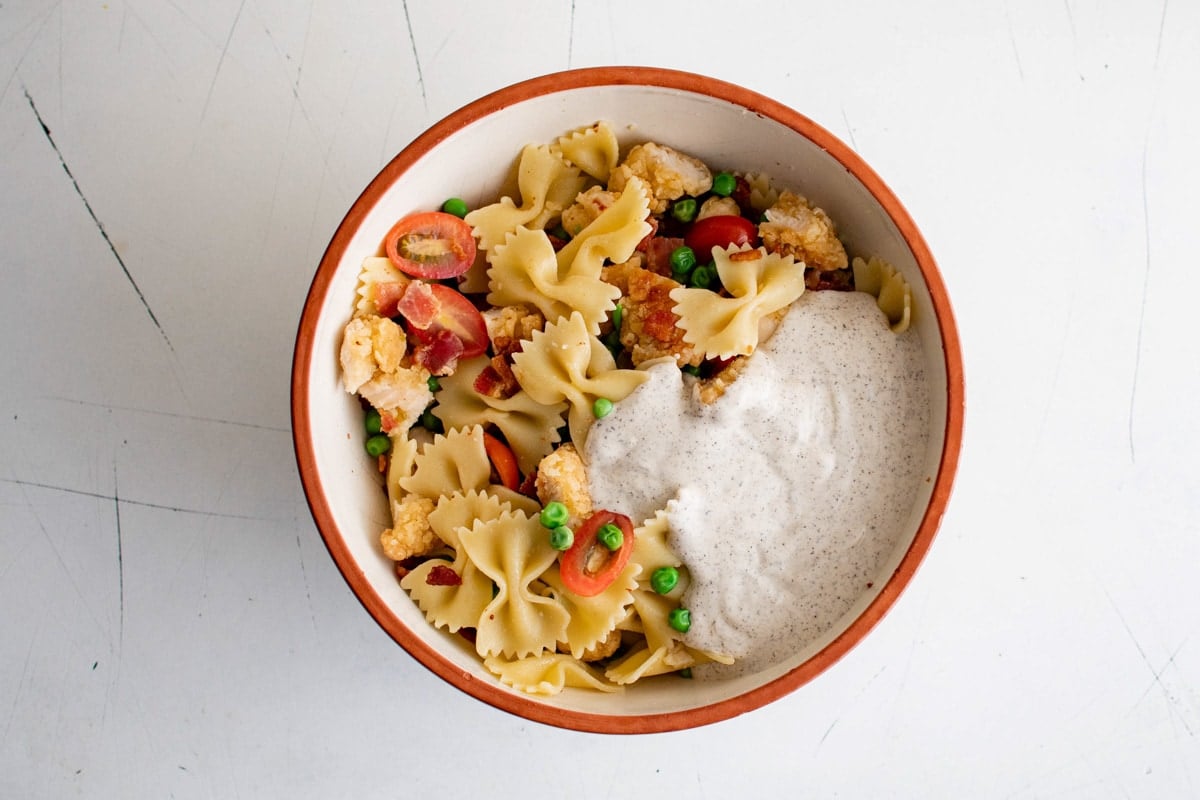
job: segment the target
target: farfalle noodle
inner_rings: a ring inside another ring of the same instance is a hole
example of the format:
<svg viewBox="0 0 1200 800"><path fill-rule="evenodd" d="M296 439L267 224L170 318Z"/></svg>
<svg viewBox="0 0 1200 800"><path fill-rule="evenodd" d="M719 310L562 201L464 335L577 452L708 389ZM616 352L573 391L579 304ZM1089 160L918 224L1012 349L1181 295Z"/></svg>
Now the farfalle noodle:
<svg viewBox="0 0 1200 800"><path fill-rule="evenodd" d="M859 257L853 258L852 265L856 289L874 295L878 305L887 318L893 332L901 333L907 330L911 322L912 305L910 288L903 275L888 262L880 258L873 256L866 260Z"/></svg>
<svg viewBox="0 0 1200 800"><path fill-rule="evenodd" d="M619 145L615 133L610 124L605 121L600 121L592 125L579 129L559 138L556 143L556 148L565 158L591 177L603 182L607 181L611 172L617 165L619 158Z"/></svg>
<svg viewBox="0 0 1200 800"><path fill-rule="evenodd" d="M518 165L518 187L523 203L518 207L511 198L505 197L497 202L468 213L465 219L472 227L481 247L490 257L495 247L503 242L506 236L521 226L539 228L559 215L582 189L585 183L578 168L572 166L546 145L529 145L523 149Z"/></svg>
<svg viewBox="0 0 1200 800"><path fill-rule="evenodd" d="M474 381L489 363L487 357L481 356L460 364L455 374L442 380L438 401L432 413L448 428L461 427L477 424L493 424L502 432L517 458L521 471L527 474L534 469L541 458L548 454L561 439L558 433L562 418L568 407L564 401L547 404L540 403L523 390L507 398L497 398L479 393L473 387Z"/></svg>
<svg viewBox="0 0 1200 800"><path fill-rule="evenodd" d="M805 290L803 272L790 257L771 254L748 245L714 250L714 263L722 284L730 296L718 296L706 289L680 287L671 291L670 297L677 303L672 310L679 316L679 327L684 330L684 340L702 350L708 358L724 359L751 354L758 344L760 319L793 303Z"/></svg>
<svg viewBox="0 0 1200 800"><path fill-rule="evenodd" d="M555 695L568 687L588 689L606 692L619 692L621 687L605 680L598 671L568 655L547 651L540 654L514 660L493 656L484 659L485 666L505 684L530 694Z"/></svg>
<svg viewBox="0 0 1200 800"><path fill-rule="evenodd" d="M623 399L649 376L638 370L618 369L612 355L598 339L589 333L581 314L575 312L568 318L546 326L543 331L535 332L522 351L513 355L513 372L525 391L537 401L549 405L565 400L569 405L568 422L572 440L580 448L586 440L587 428L594 417L593 406L596 399L603 398L615 402Z"/></svg>
<svg viewBox="0 0 1200 800"><path fill-rule="evenodd" d="M476 650L481 656L503 655L509 658L518 658L552 650L565 634L569 621L569 614L561 604L538 594L530 587L556 560L558 554L549 544L545 529L537 520L517 512L503 514L498 518L486 521L478 520L470 530L460 529L459 534L461 548L480 571L487 575L496 586L496 593L479 617L476 635Z"/></svg>

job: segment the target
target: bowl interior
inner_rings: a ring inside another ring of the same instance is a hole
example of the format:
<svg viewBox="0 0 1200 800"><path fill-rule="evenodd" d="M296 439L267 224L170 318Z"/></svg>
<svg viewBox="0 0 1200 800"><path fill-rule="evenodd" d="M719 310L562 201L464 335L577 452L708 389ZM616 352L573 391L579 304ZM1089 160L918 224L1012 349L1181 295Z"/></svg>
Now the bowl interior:
<svg viewBox="0 0 1200 800"><path fill-rule="evenodd" d="M368 187L339 230L321 264L301 324L294 378L294 410L298 457L309 502L331 552L355 592L383 627L416 657L452 683L494 705L536 720L575 728L609 731L660 730L692 726L737 714L790 691L824 669L863 636L892 603L930 543L949 490L960 431L961 379L953 322L935 265L907 215L873 172L836 139L801 116L746 91L680 74L633 70L621 72L622 83L611 83L602 71L520 85L464 108L412 144ZM658 680L638 683L617 695L568 690L550 699L526 695L499 684L463 639L433 629L394 579L392 564L378 549L378 532L391 524L378 473L360 447L361 407L340 385L337 348L350 311L362 258L374 254L394 221L411 212L437 207L448 195L462 196L472 208L493 201L511 180L518 153L525 144L550 142L567 131L603 119L612 123L624 145L646 140L667 143L718 168L766 171L778 186L792 187L831 214L850 255L880 255L903 272L913 291L915 326L922 340L932 401L925 473L930 477L908 514L903 533L873 585L826 634L786 661L758 673L720 681Z"/></svg>

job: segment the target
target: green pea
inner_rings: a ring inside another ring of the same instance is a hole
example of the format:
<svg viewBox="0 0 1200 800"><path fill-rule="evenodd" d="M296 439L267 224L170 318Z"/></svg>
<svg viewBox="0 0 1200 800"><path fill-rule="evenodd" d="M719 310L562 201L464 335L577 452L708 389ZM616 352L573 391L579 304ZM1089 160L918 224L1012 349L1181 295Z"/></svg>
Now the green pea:
<svg viewBox="0 0 1200 800"><path fill-rule="evenodd" d="M453 197L446 200L442 206L442 211L460 218L465 217L468 212L468 206L461 198Z"/></svg>
<svg viewBox="0 0 1200 800"><path fill-rule="evenodd" d="M697 261L694 250L685 245L674 249L669 257L672 273L678 280L680 275L686 277L693 269L696 265Z"/></svg>
<svg viewBox="0 0 1200 800"><path fill-rule="evenodd" d="M685 608L675 608L670 611L668 615L668 622L671 627L677 631L685 633L690 629L691 623L690 611Z"/></svg>
<svg viewBox="0 0 1200 800"><path fill-rule="evenodd" d="M620 330L623 320L623 307L621 304L617 304L611 314L611 320L614 330Z"/></svg>
<svg viewBox="0 0 1200 800"><path fill-rule="evenodd" d="M665 566L655 570L652 574L650 580L651 586L656 593L661 594L666 594L675 588L678 583L680 576L678 571L675 567L669 566Z"/></svg>
<svg viewBox="0 0 1200 800"><path fill-rule="evenodd" d="M382 421L380 413L375 409L371 409L366 412L364 422L364 426L368 435L374 435L380 433L382 429Z"/></svg>
<svg viewBox="0 0 1200 800"><path fill-rule="evenodd" d="M427 385L430 392L435 392L439 391L441 387L440 382L437 377L431 375L427 381Z"/></svg>
<svg viewBox="0 0 1200 800"><path fill-rule="evenodd" d="M701 373L701 368L697 365L685 365L681 368L683 372L696 377L699 377Z"/></svg>
<svg viewBox="0 0 1200 800"><path fill-rule="evenodd" d="M720 172L713 177L712 192L717 195L727 197L733 193L736 188L736 178L731 174L727 172Z"/></svg>
<svg viewBox="0 0 1200 800"><path fill-rule="evenodd" d="M623 531L618 526L612 523L606 523L597 533L597 539L609 550L614 552L620 549L624 541Z"/></svg>
<svg viewBox="0 0 1200 800"><path fill-rule="evenodd" d="M390 450L391 444L391 439L387 436L382 434L378 434L369 437L365 443L365 448L368 454L373 457L377 457L386 453Z"/></svg>
<svg viewBox="0 0 1200 800"><path fill-rule="evenodd" d="M614 407L613 403L609 398L599 397L593 402L593 411L595 418L599 419L605 417L611 413Z"/></svg>
<svg viewBox="0 0 1200 800"><path fill-rule="evenodd" d="M569 512L567 508L563 503L556 501L552 501L544 506L540 513L539 519L541 524L545 527L553 529L564 525L569 517Z"/></svg>
<svg viewBox="0 0 1200 800"><path fill-rule="evenodd" d="M554 527L550 532L549 541L552 548L559 551L566 551L571 547L574 541L574 536L573 532L569 527L563 526Z"/></svg>
<svg viewBox="0 0 1200 800"><path fill-rule="evenodd" d="M689 667L677 671L677 675L681 678L688 679L693 679L693 674L692 669Z"/></svg>
<svg viewBox="0 0 1200 800"><path fill-rule="evenodd" d="M560 224L550 231L549 234L565 242L570 240L572 238L570 233Z"/></svg>
<svg viewBox="0 0 1200 800"><path fill-rule="evenodd" d="M692 272L688 280L688 285L694 288L702 288L707 289L712 287L715 282L716 278L715 270L711 267L707 266L698 266Z"/></svg>
<svg viewBox="0 0 1200 800"><path fill-rule="evenodd" d="M693 221L698 211L698 206L695 198L685 198L675 202L672 206L670 214L678 221L684 223L689 223Z"/></svg>

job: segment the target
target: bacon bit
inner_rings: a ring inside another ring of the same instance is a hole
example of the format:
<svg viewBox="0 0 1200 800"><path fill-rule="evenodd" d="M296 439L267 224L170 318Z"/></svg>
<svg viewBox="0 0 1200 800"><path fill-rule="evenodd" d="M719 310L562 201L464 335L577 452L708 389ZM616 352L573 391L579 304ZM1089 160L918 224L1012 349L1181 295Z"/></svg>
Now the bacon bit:
<svg viewBox="0 0 1200 800"><path fill-rule="evenodd" d="M398 580L403 578L420 564L424 562L426 558L422 556L414 556L400 561L394 562L394 572Z"/></svg>
<svg viewBox="0 0 1200 800"><path fill-rule="evenodd" d="M651 228L650 232L641 240L635 248L635 251L646 253L652 244L658 230L659 224L657 219L652 216L647 220Z"/></svg>
<svg viewBox="0 0 1200 800"><path fill-rule="evenodd" d="M521 494L538 500L536 487L537 471L535 467L526 477L517 490Z"/></svg>
<svg viewBox="0 0 1200 800"><path fill-rule="evenodd" d="M389 434L399 423L395 416L388 411L379 411L380 415L381 431L386 434Z"/></svg>
<svg viewBox="0 0 1200 800"><path fill-rule="evenodd" d="M380 454L377 458L377 465L379 473L387 473L388 461L386 454Z"/></svg>
<svg viewBox="0 0 1200 800"><path fill-rule="evenodd" d="M427 369L434 375L445 376L453 373L457 367L458 361L464 350L463 341L451 331L443 329L436 333L432 341L426 344L419 344L414 351L414 361Z"/></svg>
<svg viewBox="0 0 1200 800"><path fill-rule="evenodd" d="M451 567L439 564L431 568L425 579L426 585L437 586L458 586L462 584L462 578Z"/></svg>
<svg viewBox="0 0 1200 800"><path fill-rule="evenodd" d="M751 188L747 180L742 175L735 175L735 188L731 196L743 211L752 208L751 197Z"/></svg>
<svg viewBox="0 0 1200 800"><path fill-rule="evenodd" d="M728 259L732 262L741 262L756 261L762 257L762 251L758 249L750 249L752 250L740 251L729 254Z"/></svg>
<svg viewBox="0 0 1200 800"><path fill-rule="evenodd" d="M457 634L465 640L472 644L475 644L477 632L475 628L460 628Z"/></svg>
<svg viewBox="0 0 1200 800"><path fill-rule="evenodd" d="M670 256L673 251L684 244L684 239L677 237L656 237L650 241L649 245L645 252L645 268L657 274L667 277L671 276Z"/></svg>
<svg viewBox="0 0 1200 800"><path fill-rule="evenodd" d="M400 313L399 304L405 293L409 284L406 280L376 283L372 287L371 298L380 316L385 317L395 317Z"/></svg>
<svg viewBox="0 0 1200 800"><path fill-rule="evenodd" d="M562 249L568 244L568 240L562 239L552 234L547 233L547 237L552 245L553 249L556 253Z"/></svg>
<svg viewBox="0 0 1200 800"><path fill-rule="evenodd" d="M413 327L423 330L427 329L434 321L442 306L427 283L416 281L409 283L398 305L397 310Z"/></svg>
<svg viewBox="0 0 1200 800"><path fill-rule="evenodd" d="M502 379L493 366L489 364L479 374L473 383L473 389L479 394L499 399L502 383Z"/></svg>

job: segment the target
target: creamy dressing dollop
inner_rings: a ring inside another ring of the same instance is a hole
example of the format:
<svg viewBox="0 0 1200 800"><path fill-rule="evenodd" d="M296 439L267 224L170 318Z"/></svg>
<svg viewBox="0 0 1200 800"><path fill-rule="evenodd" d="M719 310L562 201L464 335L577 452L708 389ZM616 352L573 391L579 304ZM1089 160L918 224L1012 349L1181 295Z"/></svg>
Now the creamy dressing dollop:
<svg viewBox="0 0 1200 800"><path fill-rule="evenodd" d="M681 602L691 611L692 626L684 639L690 646L734 656L734 666L706 665L724 675L749 673L793 655L826 631L868 590L908 523L917 493L924 480L929 398L920 341L916 331L892 334L873 297L862 292L806 292L790 309L772 337L758 348L737 380L713 405L697 400L694 380L669 361L648 366L650 378L590 429L584 452L594 506L628 514L637 524L666 509L670 543L690 573L690 585Z"/></svg>

